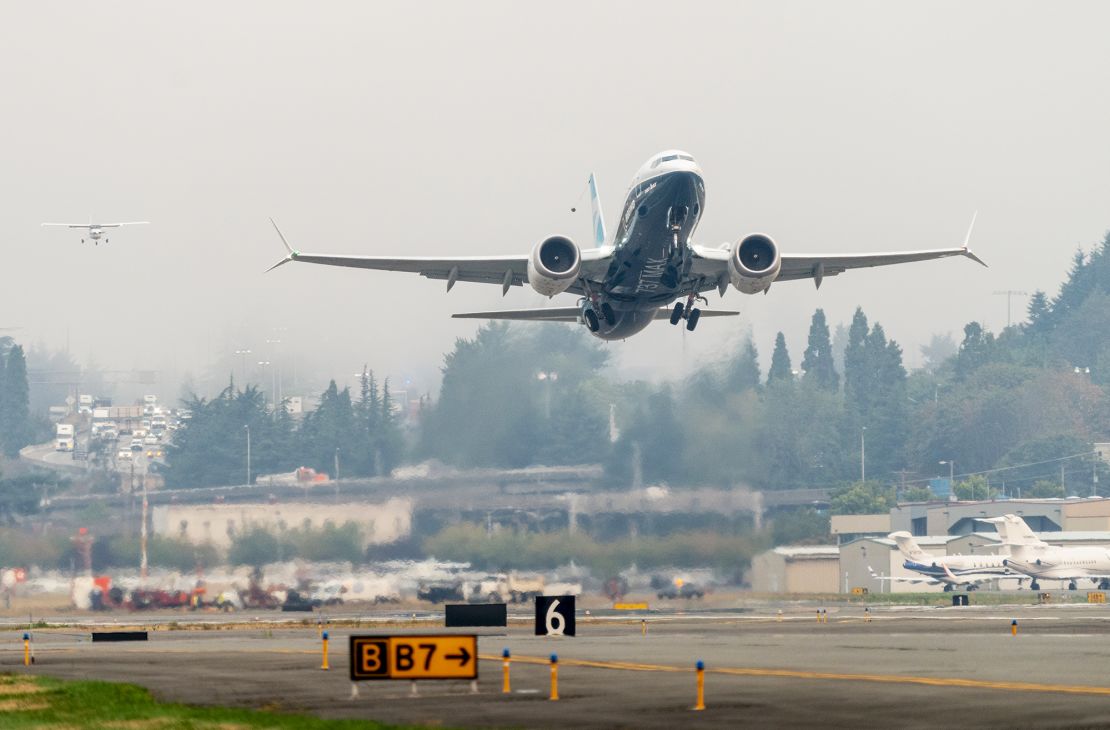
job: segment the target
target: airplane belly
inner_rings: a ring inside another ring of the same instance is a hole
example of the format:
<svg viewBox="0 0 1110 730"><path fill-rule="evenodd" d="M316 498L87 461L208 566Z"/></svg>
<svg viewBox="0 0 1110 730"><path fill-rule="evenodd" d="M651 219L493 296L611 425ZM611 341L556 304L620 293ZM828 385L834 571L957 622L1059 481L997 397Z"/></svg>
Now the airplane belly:
<svg viewBox="0 0 1110 730"><path fill-rule="evenodd" d="M615 324L610 327L602 321L600 330L593 334L598 338L609 341L625 339L645 329L654 319L656 307L649 309L636 309L617 311Z"/></svg>

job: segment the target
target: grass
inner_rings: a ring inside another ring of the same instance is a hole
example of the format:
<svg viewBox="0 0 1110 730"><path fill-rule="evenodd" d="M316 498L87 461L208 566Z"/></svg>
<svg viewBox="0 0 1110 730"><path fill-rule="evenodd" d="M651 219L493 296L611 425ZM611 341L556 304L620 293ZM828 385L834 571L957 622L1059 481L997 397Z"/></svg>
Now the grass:
<svg viewBox="0 0 1110 730"><path fill-rule="evenodd" d="M397 730L403 726L387 725L365 720L325 720L309 716L217 707L200 707L156 701L146 689L134 685L91 681L65 681L40 676L0 674L0 725L4 728L49 728L53 730L82 730L86 728L109 730L242 730L257 728L272 728L284 730Z"/></svg>

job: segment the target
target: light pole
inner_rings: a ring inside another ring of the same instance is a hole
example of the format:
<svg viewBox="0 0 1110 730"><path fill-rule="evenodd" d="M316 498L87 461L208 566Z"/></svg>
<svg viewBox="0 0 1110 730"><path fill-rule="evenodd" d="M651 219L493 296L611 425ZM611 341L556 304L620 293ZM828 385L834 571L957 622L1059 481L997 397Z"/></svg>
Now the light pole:
<svg viewBox="0 0 1110 730"><path fill-rule="evenodd" d="M234 354L239 355L241 360L241 384L239 388L244 389L246 377L245 374L245 361L246 355L251 354L251 350L247 349L234 350Z"/></svg>
<svg viewBox="0 0 1110 730"><path fill-rule="evenodd" d="M551 416L551 394L550 389L553 382L557 381L558 377L558 373L553 371L549 372L540 371L537 375L537 380L544 383L545 391L544 399L545 407L545 418L549 420Z"/></svg>
<svg viewBox="0 0 1110 730"><path fill-rule="evenodd" d="M954 460L942 460L938 462L941 465L949 464L950 470L949 486L951 494L955 494L954 475ZM972 493L972 502L974 499L974 493ZM974 485L973 483L972 489L974 489Z"/></svg>
<svg viewBox="0 0 1110 730"><path fill-rule="evenodd" d="M867 427L863 426L861 429L861 444L860 448L861 460L861 483L866 481L866 475L865 444Z"/></svg>
<svg viewBox="0 0 1110 730"><path fill-rule="evenodd" d="M258 365L261 367L269 367L271 371L271 385L270 398L276 411L277 406L276 391L276 375L271 361L258 361Z"/></svg>
<svg viewBox="0 0 1110 730"><path fill-rule="evenodd" d="M246 484L250 486L251 480L251 440L249 423L243 426L246 432Z"/></svg>

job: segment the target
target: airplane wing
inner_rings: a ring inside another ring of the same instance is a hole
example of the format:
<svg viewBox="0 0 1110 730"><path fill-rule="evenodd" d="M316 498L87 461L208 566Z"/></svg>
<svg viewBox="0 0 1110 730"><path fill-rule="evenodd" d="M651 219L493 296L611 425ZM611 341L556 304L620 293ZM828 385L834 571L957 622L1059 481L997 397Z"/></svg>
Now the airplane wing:
<svg viewBox="0 0 1110 730"><path fill-rule="evenodd" d="M814 279L818 287L825 277L834 276L850 269L867 268L932 260L962 255L986 267L984 262L969 250L968 243L975 220L974 215L962 247L879 253L807 254L780 253L781 269L776 281L787 281L803 279ZM699 288L700 292L718 288L723 295L728 283L728 248L693 246L695 258L690 275L703 277L703 283Z"/></svg>
<svg viewBox="0 0 1110 730"><path fill-rule="evenodd" d="M868 570L872 579L883 581L902 582L914 584L919 584L921 583L933 585L939 584L943 582L937 579L925 576L916 577L906 576L882 576L878 574L868 565Z"/></svg>
<svg viewBox="0 0 1110 730"><path fill-rule="evenodd" d="M458 313L452 315L453 318L488 319L552 322L578 322L580 317L580 310L576 307L566 307L562 308L554 308ZM701 310L701 317L737 316L741 312L714 310ZM654 319L668 319L671 315L671 308L661 308L656 311Z"/></svg>
<svg viewBox="0 0 1110 730"><path fill-rule="evenodd" d="M506 293L510 286L522 286L527 278L528 255L482 257L478 256L441 258L435 257L390 257L303 253L293 249L272 219L272 223L288 252L288 256L267 270L272 270L291 261L336 266L415 273L430 279L446 280L449 291L457 281L499 284ZM608 267L608 260L612 253L611 248L581 250L583 276L590 280L598 280ZM576 283L566 290L572 293L583 293L580 285Z"/></svg>
<svg viewBox="0 0 1110 730"><path fill-rule="evenodd" d="M57 223L50 222L46 223L40 224L44 227L51 226L74 228L88 229L94 226L90 224Z"/></svg>
<svg viewBox="0 0 1110 730"><path fill-rule="evenodd" d="M104 223L84 223L80 224L70 223L58 223L50 222L40 224L43 226L58 226L62 227L86 229L97 228L110 228L131 225L136 225L149 224L149 221L136 221L132 222Z"/></svg>

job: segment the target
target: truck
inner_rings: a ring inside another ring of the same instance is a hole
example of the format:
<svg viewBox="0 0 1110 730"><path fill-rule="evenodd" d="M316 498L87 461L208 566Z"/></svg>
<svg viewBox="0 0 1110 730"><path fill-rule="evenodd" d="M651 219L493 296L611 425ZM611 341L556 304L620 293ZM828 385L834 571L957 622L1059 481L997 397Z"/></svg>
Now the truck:
<svg viewBox="0 0 1110 730"><path fill-rule="evenodd" d="M515 603L522 603L530 601L535 597L544 593L545 581L543 575L522 575L515 573L492 575L479 582L469 597L470 602Z"/></svg>
<svg viewBox="0 0 1110 730"><path fill-rule="evenodd" d="M75 430L74 425L70 423L60 423L56 425L56 431L55 450L63 452L72 452L74 448Z"/></svg>

